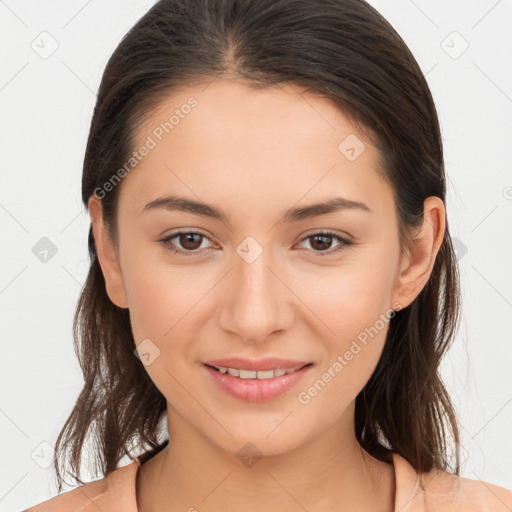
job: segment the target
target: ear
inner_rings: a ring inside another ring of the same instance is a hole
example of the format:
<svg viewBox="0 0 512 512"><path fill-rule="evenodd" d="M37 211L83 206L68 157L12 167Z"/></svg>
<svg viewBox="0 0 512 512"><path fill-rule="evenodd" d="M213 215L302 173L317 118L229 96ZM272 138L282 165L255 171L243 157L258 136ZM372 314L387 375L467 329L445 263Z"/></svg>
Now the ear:
<svg viewBox="0 0 512 512"><path fill-rule="evenodd" d="M415 233L410 248L403 254L399 275L396 282L393 300L401 305L401 309L407 307L419 294L428 281L444 237L446 223L444 202L438 197L432 196L424 200L423 211L423 222L421 226Z"/></svg>
<svg viewBox="0 0 512 512"><path fill-rule="evenodd" d="M128 302L125 288L120 266L118 262L115 249L104 222L102 204L101 200L93 195L89 198L88 206L92 224L95 245L101 269L105 280L107 293L111 301L120 308L128 308Z"/></svg>

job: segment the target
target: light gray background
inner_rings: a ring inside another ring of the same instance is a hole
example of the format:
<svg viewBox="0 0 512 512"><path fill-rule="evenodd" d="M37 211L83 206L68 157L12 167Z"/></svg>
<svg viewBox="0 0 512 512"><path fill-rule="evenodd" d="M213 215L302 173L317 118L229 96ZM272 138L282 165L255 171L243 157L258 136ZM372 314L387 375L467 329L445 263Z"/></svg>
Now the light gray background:
<svg viewBox="0 0 512 512"><path fill-rule="evenodd" d="M90 220L80 200L81 166L96 92L105 64L125 32L155 3L148 0L49 0L43 3L35 0L0 0L0 130L1 159L0 218L1 223L0 308L2 323L0 361L0 511L18 511L57 494L51 462L53 444L81 389L82 378L72 345L72 319L76 302L88 268L87 235ZM512 274L510 268L512 241L512 177L511 169L512 73L509 56L512 45L512 2L508 0L443 1L439 0L371 0L372 4L387 18L405 40L425 72L439 112L449 180L447 203L449 226L458 248L464 298L463 317L457 339L441 369L462 421L464 466L461 475L512 488L512 389L511 362ZM42 237L49 238L58 251L44 262L35 253Z"/></svg>

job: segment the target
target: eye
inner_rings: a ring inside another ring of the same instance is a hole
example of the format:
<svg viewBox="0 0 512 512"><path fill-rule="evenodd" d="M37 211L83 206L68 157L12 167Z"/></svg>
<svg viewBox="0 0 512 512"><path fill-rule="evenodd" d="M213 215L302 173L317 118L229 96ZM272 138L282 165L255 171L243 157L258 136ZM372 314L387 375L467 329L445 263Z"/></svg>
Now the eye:
<svg viewBox="0 0 512 512"><path fill-rule="evenodd" d="M304 238L303 238L301 242L312 240L313 243L310 242L314 250L315 256L324 256L336 253L354 244L352 241L342 237L335 232L327 230L328 231L321 231L311 234ZM334 250L326 251L325 249L332 244L333 240L337 240L339 244Z"/></svg>
<svg viewBox="0 0 512 512"><path fill-rule="evenodd" d="M202 241L209 240L207 236L199 232L191 231L180 231L168 236L160 241L167 249L176 254L190 256L199 253L202 245ZM312 245L315 256L323 256L336 253L354 244L354 242L342 237L334 232L328 230L326 231L320 231L309 235L301 240L301 242L312 240ZM333 240L337 240L340 244L333 250L327 250L332 244ZM176 248L176 244L171 241L176 239L183 249Z"/></svg>
<svg viewBox="0 0 512 512"><path fill-rule="evenodd" d="M207 236L198 232L190 231L188 232L180 231L160 240L167 249L176 254L189 256L198 253L204 240L210 240ZM178 241L185 250L175 248L175 244L170 241L178 238Z"/></svg>

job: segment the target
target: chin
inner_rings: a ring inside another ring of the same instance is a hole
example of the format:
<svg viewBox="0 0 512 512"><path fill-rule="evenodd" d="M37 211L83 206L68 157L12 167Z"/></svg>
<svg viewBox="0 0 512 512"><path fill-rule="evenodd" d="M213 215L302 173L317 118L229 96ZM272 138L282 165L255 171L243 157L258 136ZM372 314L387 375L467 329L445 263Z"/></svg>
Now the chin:
<svg viewBox="0 0 512 512"><path fill-rule="evenodd" d="M246 458L251 461L267 457L280 456L292 452L307 441L302 432L292 432L289 428L285 429L279 426L270 434L268 429L259 429L254 427L251 429L246 429L242 432L238 433L232 431L233 438L227 438L225 437L221 440L209 439L214 443L222 450L237 456L243 464Z"/></svg>

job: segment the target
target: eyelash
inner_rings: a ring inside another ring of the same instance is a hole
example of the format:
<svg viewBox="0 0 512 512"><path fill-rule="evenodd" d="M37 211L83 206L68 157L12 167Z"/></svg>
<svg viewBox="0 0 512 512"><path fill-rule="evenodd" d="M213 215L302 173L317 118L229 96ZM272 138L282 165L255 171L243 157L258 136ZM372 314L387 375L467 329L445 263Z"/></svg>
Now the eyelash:
<svg viewBox="0 0 512 512"><path fill-rule="evenodd" d="M324 230L313 233L303 238L300 242L304 242L304 241L317 236L325 235L330 236L337 240L341 244L333 250L323 251L312 251L316 256L323 257L327 255L331 255L354 245L354 242L342 237L335 232L328 230ZM199 235L209 240L209 237L199 232L193 231L179 231L161 240L166 249L175 254L186 256L192 256L198 254L200 250L190 251L185 251L173 248L169 245L171 240L180 236L180 235L193 234Z"/></svg>

